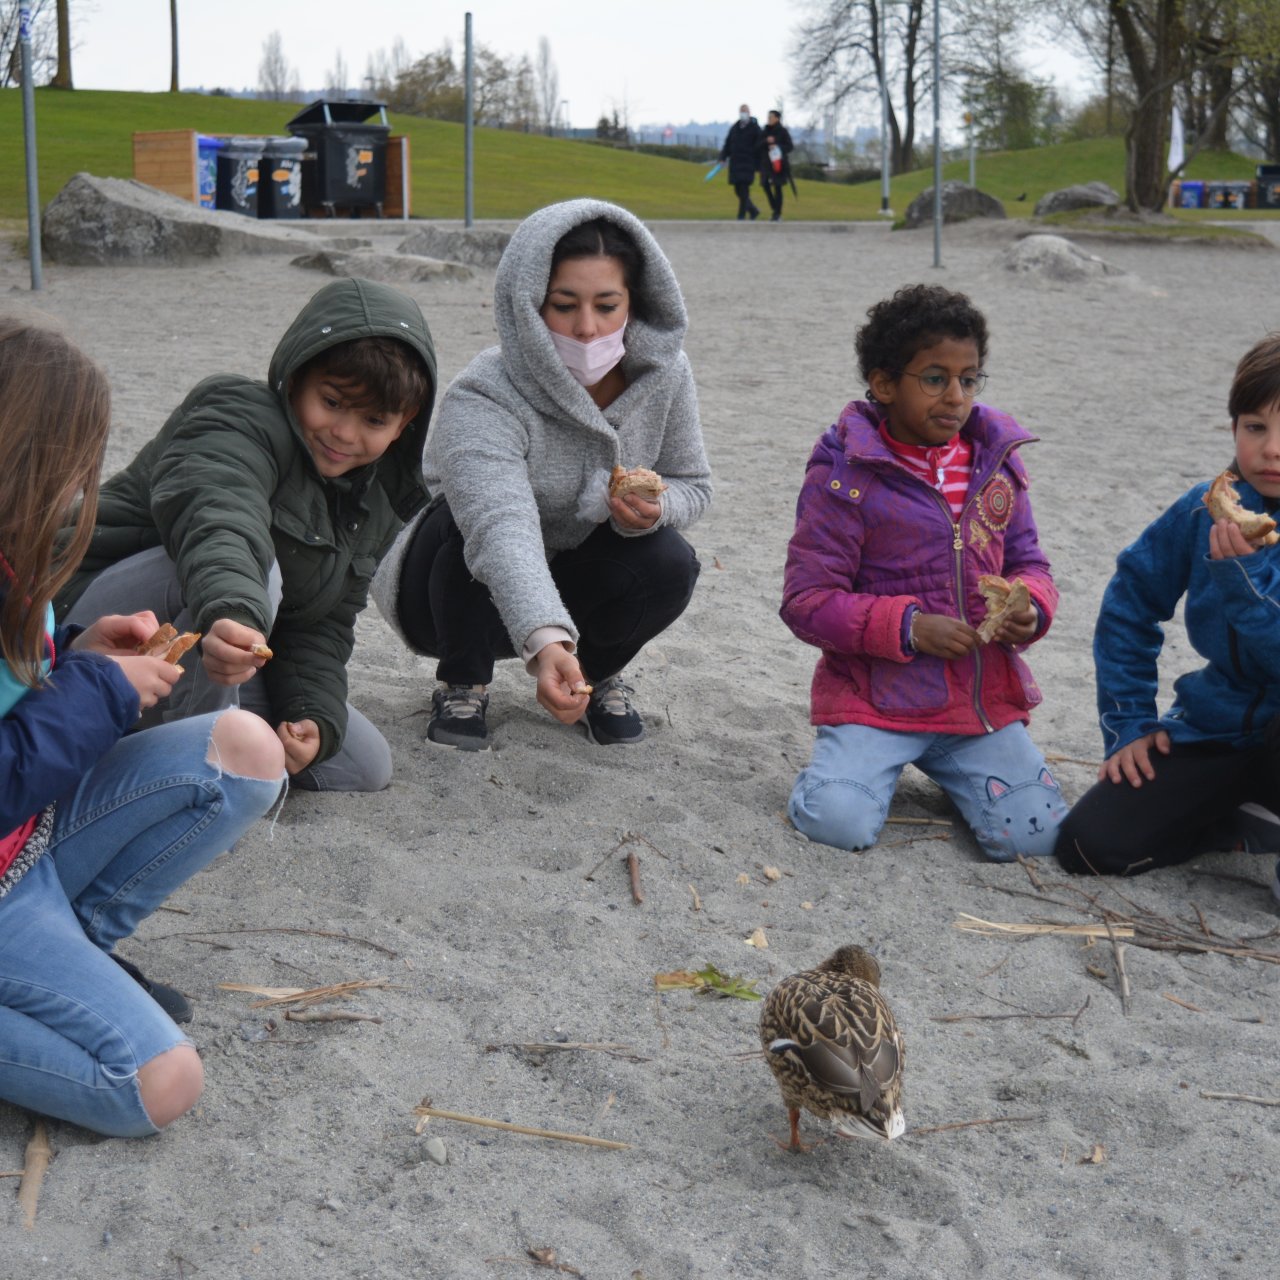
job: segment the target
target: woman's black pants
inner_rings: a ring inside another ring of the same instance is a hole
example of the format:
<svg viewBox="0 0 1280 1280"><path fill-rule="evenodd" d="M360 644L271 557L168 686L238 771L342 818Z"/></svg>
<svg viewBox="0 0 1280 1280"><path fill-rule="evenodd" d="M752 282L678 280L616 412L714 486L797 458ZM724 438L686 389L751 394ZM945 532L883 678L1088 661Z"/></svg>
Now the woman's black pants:
<svg viewBox="0 0 1280 1280"><path fill-rule="evenodd" d="M687 607L701 568L692 546L676 531L665 527L638 537L622 537L606 523L599 525L579 547L554 553L548 566L562 601L579 632L577 656L586 679L597 683L621 671L647 642L665 630ZM404 559L399 586L398 613L405 634L414 650L438 657L437 678L446 684L486 685L492 681L495 660L518 656L487 587L472 576L465 563L463 538L445 502L438 502L421 522Z"/></svg>

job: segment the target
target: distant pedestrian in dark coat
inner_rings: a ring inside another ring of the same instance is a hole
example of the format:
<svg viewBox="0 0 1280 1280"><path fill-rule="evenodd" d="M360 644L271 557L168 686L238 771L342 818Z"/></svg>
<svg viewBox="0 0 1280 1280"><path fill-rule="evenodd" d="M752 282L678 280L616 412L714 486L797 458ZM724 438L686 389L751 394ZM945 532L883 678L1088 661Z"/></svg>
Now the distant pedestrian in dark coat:
<svg viewBox="0 0 1280 1280"><path fill-rule="evenodd" d="M730 127L719 155L719 161L728 161L728 181L738 196L738 221L748 216L755 221L760 212L751 199L750 190L760 163L760 152L763 134L758 122L751 114L747 104L743 103L740 108L738 120Z"/></svg>
<svg viewBox="0 0 1280 1280"><path fill-rule="evenodd" d="M768 112L766 124L763 128L760 161L761 182L771 209L771 220L777 223L781 218L783 205L784 187L791 178L789 155L793 148L792 138L788 130L782 123L780 111L775 109Z"/></svg>

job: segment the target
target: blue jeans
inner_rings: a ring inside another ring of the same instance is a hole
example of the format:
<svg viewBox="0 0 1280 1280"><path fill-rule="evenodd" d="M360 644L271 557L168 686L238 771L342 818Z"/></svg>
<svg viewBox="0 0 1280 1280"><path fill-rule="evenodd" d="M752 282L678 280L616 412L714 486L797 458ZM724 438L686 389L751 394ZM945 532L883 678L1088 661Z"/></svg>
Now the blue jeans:
<svg viewBox="0 0 1280 1280"><path fill-rule="evenodd" d="M141 1136L157 1132L142 1103L136 1072L148 1061L186 1041L184 1035L143 989L110 958L111 949L178 887L236 841L276 800L283 782L235 776L206 761L216 713L153 728L121 739L57 806L50 848L0 902L0 1098L38 1113L71 1121L108 1136Z"/></svg>
<svg viewBox="0 0 1280 1280"><path fill-rule="evenodd" d="M105 614L151 610L160 622L170 621L179 631L194 630L194 621L185 603L175 565L162 546L132 555L100 572L68 612L65 622L85 626ZM372 792L388 787L392 774L391 749L378 729L355 707L347 703L348 724L342 748L332 757L293 776L290 787L306 790ZM255 713L275 727L279 725L262 680L256 676L240 686L225 686L211 682L202 663L193 654L186 664L187 674L157 709L144 713L143 726L236 706ZM273 563L268 578L268 596L274 611L282 600L282 580L278 566Z"/></svg>
<svg viewBox="0 0 1280 1280"><path fill-rule="evenodd" d="M898 732L854 724L819 727L811 762L797 777L787 810L795 827L812 840L843 849L860 849L874 844L883 825L902 769L911 762L939 785L955 803L987 856L998 861L1051 855L1068 805L1023 724L1013 723L990 735L954 735Z"/></svg>

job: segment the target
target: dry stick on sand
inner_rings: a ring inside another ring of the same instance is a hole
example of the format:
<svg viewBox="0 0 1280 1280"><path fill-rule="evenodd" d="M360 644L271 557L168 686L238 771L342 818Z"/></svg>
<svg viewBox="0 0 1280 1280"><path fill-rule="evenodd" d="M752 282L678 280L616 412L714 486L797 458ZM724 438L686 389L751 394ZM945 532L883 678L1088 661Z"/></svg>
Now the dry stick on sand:
<svg viewBox="0 0 1280 1280"><path fill-rule="evenodd" d="M1223 1092L1200 1091L1200 1096L1205 1099L1237 1101L1266 1106L1280 1106L1280 1098L1270 1098L1253 1095Z"/></svg>
<svg viewBox="0 0 1280 1280"><path fill-rule="evenodd" d="M936 826L949 828L953 825L951 821L941 819L905 816L891 816L885 819L885 825L930 826Z"/></svg>
<svg viewBox="0 0 1280 1280"><path fill-rule="evenodd" d="M215 930L203 930L155 936L154 941L172 938L184 938L204 942L210 934L224 935L272 933L322 937L360 944L378 951L392 958L398 958L398 952L375 942L344 932L318 930L286 926L252 927Z"/></svg>
<svg viewBox="0 0 1280 1280"><path fill-rule="evenodd" d="M36 1120L34 1132L26 1148L22 1178L18 1191L18 1202L24 1213L24 1224L27 1229L34 1229L38 1200L42 1182L53 1155L44 1120Z"/></svg>
<svg viewBox="0 0 1280 1280"><path fill-rule="evenodd" d="M384 1021L381 1016L344 1010L287 1010L284 1014L285 1020L301 1023L353 1021L370 1022L380 1024Z"/></svg>
<svg viewBox="0 0 1280 1280"><path fill-rule="evenodd" d="M644 902L645 896L640 883L639 866L639 858L635 852L631 851L626 855L625 864L629 875L631 891L634 904L639 905Z"/></svg>
<svg viewBox="0 0 1280 1280"><path fill-rule="evenodd" d="M532 1127L439 1109L424 1103L414 1107L414 1114L423 1117L432 1117L446 1119L532 1136L593 1146L614 1150L631 1150L631 1144L581 1135L571 1134Z"/></svg>
<svg viewBox="0 0 1280 1280"><path fill-rule="evenodd" d="M598 1051L630 1061L645 1062L651 1059L636 1054L633 1047L623 1043L601 1042L508 1042L485 1045L485 1052L492 1053L507 1049L531 1053L542 1053L550 1051Z"/></svg>
<svg viewBox="0 0 1280 1280"><path fill-rule="evenodd" d="M996 1117L949 1123L940 1125L914 1128L906 1131L904 1137L918 1136L973 1127L987 1126L1005 1123L1020 1123L1037 1122L1045 1119L1042 1114L1028 1116Z"/></svg>
<svg viewBox="0 0 1280 1280"><path fill-rule="evenodd" d="M1002 1014L962 1014L946 1015L931 1017L931 1021L942 1023L953 1023L965 1021L1029 1019L1050 1020L1060 1019L1072 1021L1073 1026L1088 1007L1089 998L1076 1012L1049 1013L1021 1012Z"/></svg>
<svg viewBox="0 0 1280 1280"><path fill-rule="evenodd" d="M1106 918L1104 922L1107 927L1107 932L1114 952L1116 972L1123 1013L1127 1016L1129 1012L1130 994L1129 980L1124 965L1124 947L1117 939L1115 928L1110 919Z"/></svg>

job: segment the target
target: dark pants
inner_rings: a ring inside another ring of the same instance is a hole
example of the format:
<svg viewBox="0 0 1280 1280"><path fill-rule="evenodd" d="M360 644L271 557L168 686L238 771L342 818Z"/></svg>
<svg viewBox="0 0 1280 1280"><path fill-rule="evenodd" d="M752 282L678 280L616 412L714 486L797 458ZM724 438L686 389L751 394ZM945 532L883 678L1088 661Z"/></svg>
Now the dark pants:
<svg viewBox="0 0 1280 1280"><path fill-rule="evenodd" d="M771 211L775 218L780 218L783 209L784 189L784 181L771 181L767 179L762 179L762 186Z"/></svg>
<svg viewBox="0 0 1280 1280"><path fill-rule="evenodd" d="M743 220L749 213L753 219L759 212L751 198L750 191L752 180L737 182L733 184L739 202L737 216L738 220Z"/></svg>
<svg viewBox="0 0 1280 1280"><path fill-rule="evenodd" d="M701 568L693 548L678 532L664 527L641 537L621 537L607 524L601 524L579 547L555 553L548 564L561 599L579 631L578 660L587 679L597 683L619 672L647 642L665 630L687 607ZM437 678L447 684L486 685L492 680L495 660L518 656L486 586L471 576L463 557L464 542L447 506L443 501L426 515L406 554L400 579L398 613L408 641L418 651L438 657Z"/></svg>
<svg viewBox="0 0 1280 1280"><path fill-rule="evenodd" d="M1174 744L1168 757L1152 751L1155 778L1136 788L1126 782L1098 781L1074 806L1060 828L1055 853L1063 867L1070 872L1130 875L1184 862L1204 851L1230 848L1232 816L1237 806L1250 801L1280 814L1280 758L1271 745L1239 751L1223 744Z"/></svg>

